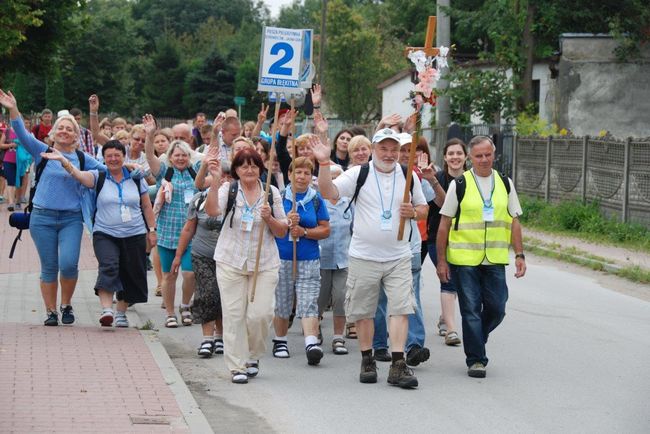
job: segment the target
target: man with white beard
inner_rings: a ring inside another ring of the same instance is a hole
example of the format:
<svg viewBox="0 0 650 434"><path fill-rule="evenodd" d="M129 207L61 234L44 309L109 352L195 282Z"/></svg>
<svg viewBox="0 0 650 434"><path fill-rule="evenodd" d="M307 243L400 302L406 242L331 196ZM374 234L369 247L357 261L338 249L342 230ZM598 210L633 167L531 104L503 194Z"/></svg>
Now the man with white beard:
<svg viewBox="0 0 650 434"><path fill-rule="evenodd" d="M392 361L387 383L404 388L417 387L418 381L406 364L404 357L404 351L408 330L408 315L415 313L415 302L411 270L411 253L409 245L410 224L405 225L406 230L402 241L397 240L400 218L420 220L427 217L428 208L418 177L414 174L410 202L401 202L406 183L404 172L398 162L400 145L399 134L388 128L378 130L372 141L372 160L369 164L367 177L358 190L356 201L353 234L349 252L350 259L347 284L346 315L349 321L355 322L362 356L360 383L377 383L377 368L372 352L372 342L374 331L373 319L377 307L380 285L383 284L388 301L389 327ZM354 166L332 182L330 170L330 148L317 138L312 138L310 144L320 167L318 181L321 194L325 199L337 199L342 196L354 197L358 179L363 166Z"/></svg>

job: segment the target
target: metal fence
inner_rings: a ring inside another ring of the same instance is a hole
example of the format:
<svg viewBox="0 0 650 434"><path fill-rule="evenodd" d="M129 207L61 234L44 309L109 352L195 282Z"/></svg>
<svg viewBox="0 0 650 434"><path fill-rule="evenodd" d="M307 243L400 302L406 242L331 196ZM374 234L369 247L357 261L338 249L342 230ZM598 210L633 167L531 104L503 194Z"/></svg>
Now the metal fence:
<svg viewBox="0 0 650 434"><path fill-rule="evenodd" d="M634 222L650 227L650 140L629 139L625 141L599 138L542 138L518 137L514 147L513 178L518 192L544 199L548 202L576 199L584 201L598 201L603 212L610 217L616 217L625 222Z"/></svg>

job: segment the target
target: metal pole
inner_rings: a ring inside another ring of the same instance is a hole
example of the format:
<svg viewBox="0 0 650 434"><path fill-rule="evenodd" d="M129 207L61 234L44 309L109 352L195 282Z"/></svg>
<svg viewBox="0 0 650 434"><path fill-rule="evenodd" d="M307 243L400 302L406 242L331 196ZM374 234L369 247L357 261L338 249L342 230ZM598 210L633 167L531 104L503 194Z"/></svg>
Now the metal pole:
<svg viewBox="0 0 650 434"><path fill-rule="evenodd" d="M326 29L327 7L327 0L322 0L321 15L320 43L319 48L319 57L318 76L319 74L318 82L322 85L324 85L324 56L326 44Z"/></svg>
<svg viewBox="0 0 650 434"><path fill-rule="evenodd" d="M547 140L546 157L546 162L545 175L546 179L545 190L545 200L547 203L550 202L550 183L551 161L551 156L552 136L549 136Z"/></svg>
<svg viewBox="0 0 650 434"><path fill-rule="evenodd" d="M630 150L632 138L630 136L626 141L624 145L624 160L623 177L622 212L622 222L625 223L628 221L629 213L629 198L630 166Z"/></svg>
<svg viewBox="0 0 650 434"><path fill-rule="evenodd" d="M512 181L515 186L515 189L518 189L517 183L516 181L517 167L517 163L518 141L518 135L513 136L513 148L512 165L511 169L512 177Z"/></svg>
<svg viewBox="0 0 650 434"><path fill-rule="evenodd" d="M582 185L581 198L583 203L586 203L587 193L587 173L588 151L588 147L589 137L587 134L583 139L583 143L582 166Z"/></svg>

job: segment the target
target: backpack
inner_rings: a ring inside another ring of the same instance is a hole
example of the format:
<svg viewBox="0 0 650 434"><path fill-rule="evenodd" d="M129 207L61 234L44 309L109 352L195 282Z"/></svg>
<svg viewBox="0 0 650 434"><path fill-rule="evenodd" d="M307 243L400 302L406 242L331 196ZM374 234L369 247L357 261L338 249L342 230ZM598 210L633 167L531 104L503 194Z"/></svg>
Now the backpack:
<svg viewBox="0 0 650 434"><path fill-rule="evenodd" d="M357 179L354 193L347 208L346 208L344 212L348 211L353 203L356 203L357 198L359 194L360 190L365 183L369 174L369 163L364 163L361 167L358 178ZM400 165L405 178L407 177L407 167L404 165ZM413 182L411 182L409 188L412 195L413 192Z"/></svg>
<svg viewBox="0 0 650 434"><path fill-rule="evenodd" d="M28 205L23 212L18 212L12 213L9 217L9 225L19 230L19 232L12 244L10 251L9 258L12 259L14 254L17 243L21 239L22 231L29 229L30 216L33 209L33 202L38 184L45 167L49 160L43 157L37 166L36 165L34 183L30 190L30 196ZM83 152L77 149L75 151L79 161L80 170L83 171L85 167L85 156ZM51 153L53 148L50 147L44 152Z"/></svg>
<svg viewBox="0 0 650 434"><path fill-rule="evenodd" d="M226 210L223 217L223 221L225 222L227 215L232 211L230 218L229 227L232 228L232 224L234 216L234 212L233 210L236 198L239 188L239 184L237 180L233 180L230 184L229 188L227 201ZM268 203L271 208L271 212L273 216L273 193L271 188L268 193L267 199Z"/></svg>
<svg viewBox="0 0 650 434"><path fill-rule="evenodd" d="M104 185L106 178L106 172L102 172L98 172L98 177L97 182L95 188L95 208L93 213L92 222L94 226L95 221L96 209L97 211L96 203L100 193ZM142 178L138 179L131 177L130 179L135 183L137 192L140 193L140 183L139 183ZM149 228L144 217L144 213L141 207L141 211L143 216L143 220L147 229Z"/></svg>
<svg viewBox="0 0 650 434"><path fill-rule="evenodd" d="M457 231L461 212L461 202L464 196L466 189L465 177L462 175L455 179L456 183L456 195L458 203L458 207L456 212L455 219L454 230ZM507 194L509 194L511 190L510 183L507 176L501 172L497 172L501 178L506 190Z"/></svg>
<svg viewBox="0 0 650 434"><path fill-rule="evenodd" d="M168 167L165 174L164 178L167 182L171 182L174 172L174 168L172 167ZM192 166L188 166L186 170L188 170L189 173L194 181L196 177L196 173Z"/></svg>

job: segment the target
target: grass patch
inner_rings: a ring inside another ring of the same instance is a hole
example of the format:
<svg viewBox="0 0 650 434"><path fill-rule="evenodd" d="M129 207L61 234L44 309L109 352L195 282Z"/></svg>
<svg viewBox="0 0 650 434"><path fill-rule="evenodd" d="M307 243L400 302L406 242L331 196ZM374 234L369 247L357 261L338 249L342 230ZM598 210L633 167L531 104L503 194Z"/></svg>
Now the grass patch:
<svg viewBox="0 0 650 434"><path fill-rule="evenodd" d="M157 331L156 326L155 328L155 323L149 319L141 326L137 328L140 330L148 330Z"/></svg>
<svg viewBox="0 0 650 434"><path fill-rule="evenodd" d="M614 245L650 253L650 229L635 223L625 223L604 216L601 212L597 202L593 202L584 204L578 200L561 202L556 204L548 203L541 199L533 198L521 195L521 202L523 213L521 220L524 225L535 229L539 229L558 234L573 236L588 241Z"/></svg>
<svg viewBox="0 0 650 434"><path fill-rule="evenodd" d="M621 277L637 282L647 284L645 283L650 283L650 271L643 269L638 266L631 266L623 268L616 273L619 277Z"/></svg>

